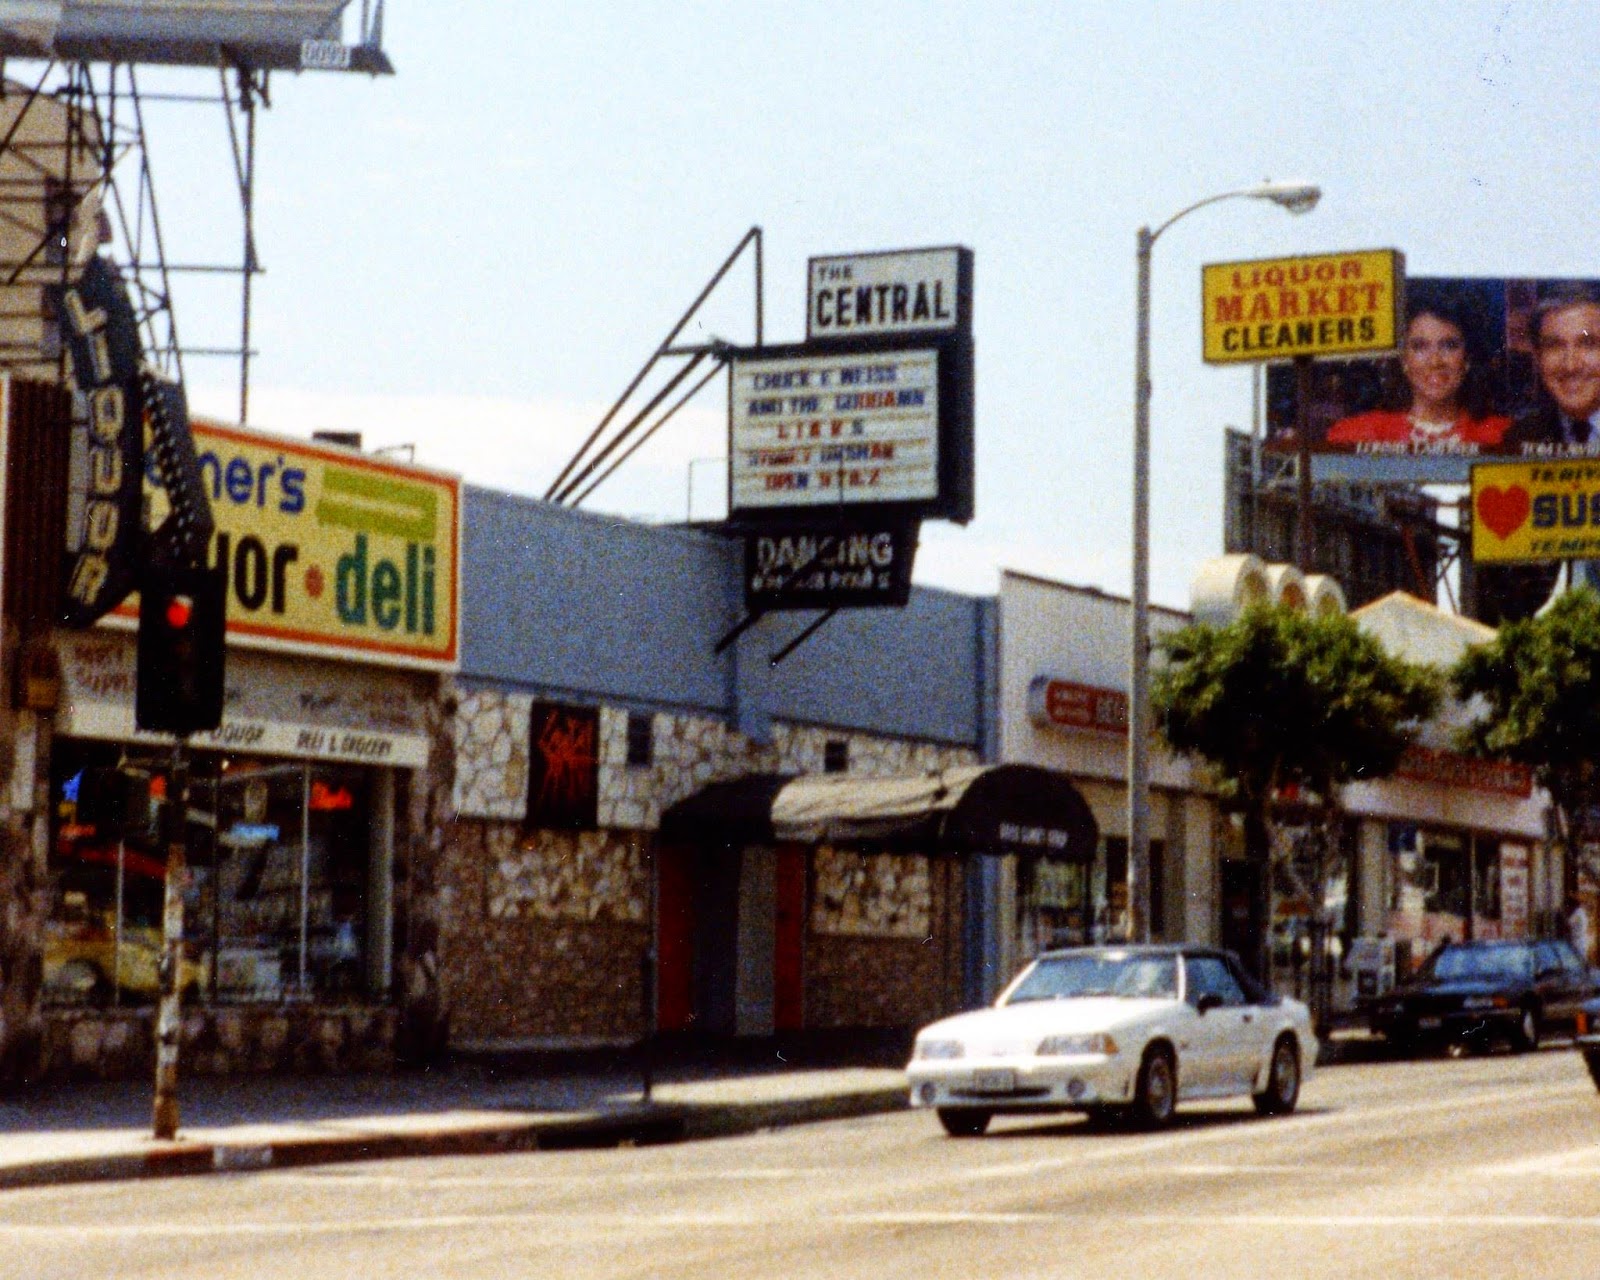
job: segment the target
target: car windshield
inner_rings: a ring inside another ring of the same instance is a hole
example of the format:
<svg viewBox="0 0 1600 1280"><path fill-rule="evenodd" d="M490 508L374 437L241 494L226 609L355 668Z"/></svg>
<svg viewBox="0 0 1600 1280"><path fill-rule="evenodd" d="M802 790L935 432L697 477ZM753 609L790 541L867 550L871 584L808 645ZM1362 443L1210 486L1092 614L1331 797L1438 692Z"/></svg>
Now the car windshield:
<svg viewBox="0 0 1600 1280"><path fill-rule="evenodd" d="M1006 1000L1007 1004L1035 1001L1107 996L1139 998L1177 998L1178 980L1176 958L1172 956L1110 952L1074 954L1042 957L1029 969Z"/></svg>
<svg viewBox="0 0 1600 1280"><path fill-rule="evenodd" d="M1457 947L1444 949L1434 958L1431 968L1432 977L1438 980L1485 979L1496 980L1529 978L1532 972L1531 953L1527 947L1504 947L1482 948Z"/></svg>

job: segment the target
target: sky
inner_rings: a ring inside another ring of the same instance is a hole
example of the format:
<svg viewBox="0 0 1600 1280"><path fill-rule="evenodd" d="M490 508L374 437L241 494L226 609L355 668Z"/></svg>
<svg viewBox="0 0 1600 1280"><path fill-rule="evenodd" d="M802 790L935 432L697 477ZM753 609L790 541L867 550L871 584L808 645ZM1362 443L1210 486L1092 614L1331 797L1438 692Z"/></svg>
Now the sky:
<svg viewBox="0 0 1600 1280"><path fill-rule="evenodd" d="M1600 276L1600 171L1593 154L1600 93L1593 5L1552 0L1223 3L676 3L594 1L578 6L388 0L383 35L396 75L275 74L258 126L256 246L266 273L254 283L249 424L272 431L361 430L367 449L407 446L416 460L497 489L540 497L745 233L761 226L766 341L803 340L807 258L827 254L959 244L975 253L977 515L969 525L926 524L914 575L920 584L989 595L1006 568L1126 595L1130 586L1136 234L1201 199L1270 179L1317 182L1324 199L1304 217L1257 200L1229 200L1198 211L1163 233L1153 253L1151 600L1184 608L1198 564L1222 551L1223 428L1251 426L1251 372L1201 363L1200 271L1203 263L1374 248L1400 249L1411 275ZM170 258L238 261L241 219L221 108L168 105L149 114L151 160ZM727 384L716 380L584 504L588 509L659 521L716 518L723 508ZM186 346L237 344L238 295L212 280L187 278L173 297ZM753 342L754 272L744 258L683 338ZM185 364L192 410L238 421L237 363L198 356Z"/></svg>

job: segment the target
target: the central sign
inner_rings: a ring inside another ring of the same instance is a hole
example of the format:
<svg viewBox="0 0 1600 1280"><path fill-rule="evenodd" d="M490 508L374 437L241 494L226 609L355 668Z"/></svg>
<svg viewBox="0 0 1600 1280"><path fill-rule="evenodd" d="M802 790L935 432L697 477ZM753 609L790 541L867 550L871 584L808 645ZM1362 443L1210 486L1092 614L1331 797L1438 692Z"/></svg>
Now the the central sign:
<svg viewBox="0 0 1600 1280"><path fill-rule="evenodd" d="M808 278L807 338L817 340L936 331L970 331L972 251L954 247L818 257L809 260Z"/></svg>
<svg viewBox="0 0 1600 1280"><path fill-rule="evenodd" d="M865 504L933 502L940 494L940 352L934 348L791 355L780 358L737 357L732 363L730 513Z"/></svg>

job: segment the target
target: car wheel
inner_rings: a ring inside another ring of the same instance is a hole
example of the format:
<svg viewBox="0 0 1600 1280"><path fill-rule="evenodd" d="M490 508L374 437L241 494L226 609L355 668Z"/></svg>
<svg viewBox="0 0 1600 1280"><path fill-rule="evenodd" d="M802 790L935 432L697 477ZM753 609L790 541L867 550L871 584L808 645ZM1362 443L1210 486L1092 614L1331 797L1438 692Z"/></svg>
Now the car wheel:
<svg viewBox="0 0 1600 1280"><path fill-rule="evenodd" d="M1540 1043L1540 1028L1537 1010L1532 1006L1522 1008L1517 1026L1512 1036L1512 1047L1515 1052L1524 1053L1537 1050Z"/></svg>
<svg viewBox="0 0 1600 1280"><path fill-rule="evenodd" d="M1297 1047L1292 1036L1284 1035L1279 1037L1273 1048L1264 1091L1253 1095L1252 1100L1258 1114L1265 1116L1285 1115L1293 1112L1297 1103L1301 1080L1300 1061Z"/></svg>
<svg viewBox="0 0 1600 1280"><path fill-rule="evenodd" d="M952 1137L979 1137L986 1131L991 1119L990 1111L967 1108L937 1108L937 1116L947 1134Z"/></svg>
<svg viewBox="0 0 1600 1280"><path fill-rule="evenodd" d="M1170 1051L1162 1047L1152 1047L1146 1051L1138 1073L1132 1112L1135 1122L1142 1128L1152 1129L1162 1127L1171 1122L1175 1112L1177 1097L1177 1070Z"/></svg>
<svg viewBox="0 0 1600 1280"><path fill-rule="evenodd" d="M1597 1088L1600 1089L1600 1049L1586 1048L1583 1053L1585 1064Z"/></svg>

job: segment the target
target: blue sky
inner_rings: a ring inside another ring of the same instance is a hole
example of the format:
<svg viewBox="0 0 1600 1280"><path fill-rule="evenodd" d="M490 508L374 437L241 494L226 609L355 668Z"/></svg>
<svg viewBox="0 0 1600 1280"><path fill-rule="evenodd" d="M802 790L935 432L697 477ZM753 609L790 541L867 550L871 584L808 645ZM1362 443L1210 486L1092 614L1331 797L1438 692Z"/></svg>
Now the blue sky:
<svg viewBox="0 0 1600 1280"><path fill-rule="evenodd" d="M1186 219L1159 240L1154 262L1152 599L1182 607L1197 563L1221 550L1222 428L1250 424L1250 373L1200 363L1199 275L1204 262L1367 248L1400 248L1412 274L1600 276L1600 168L1592 160L1599 93L1592 5L1533 0L1482 3L1068 4L834 3L539 6L390 0L384 37L396 76L277 75L259 128L258 243L267 274L256 283L251 424L278 431L360 428L369 447L414 444L417 458L485 485L540 495L747 228L764 228L767 340L802 339L806 258L820 254L962 243L976 253L977 516L970 526L926 526L916 576L925 584L989 593L1002 566L1122 593L1128 589L1136 231L1203 197L1271 178L1319 182L1324 202L1304 218L1253 200L1223 203ZM172 256L237 255L237 207L220 110L170 106L152 117L153 162ZM725 452L725 406L717 382L585 505L659 520L714 514L721 490L714 459ZM236 339L235 302L198 281L176 297L184 341L203 346ZM218 360L191 360L187 380L196 410L237 418L236 369ZM738 343L752 338L750 272L734 273L703 329Z"/></svg>

